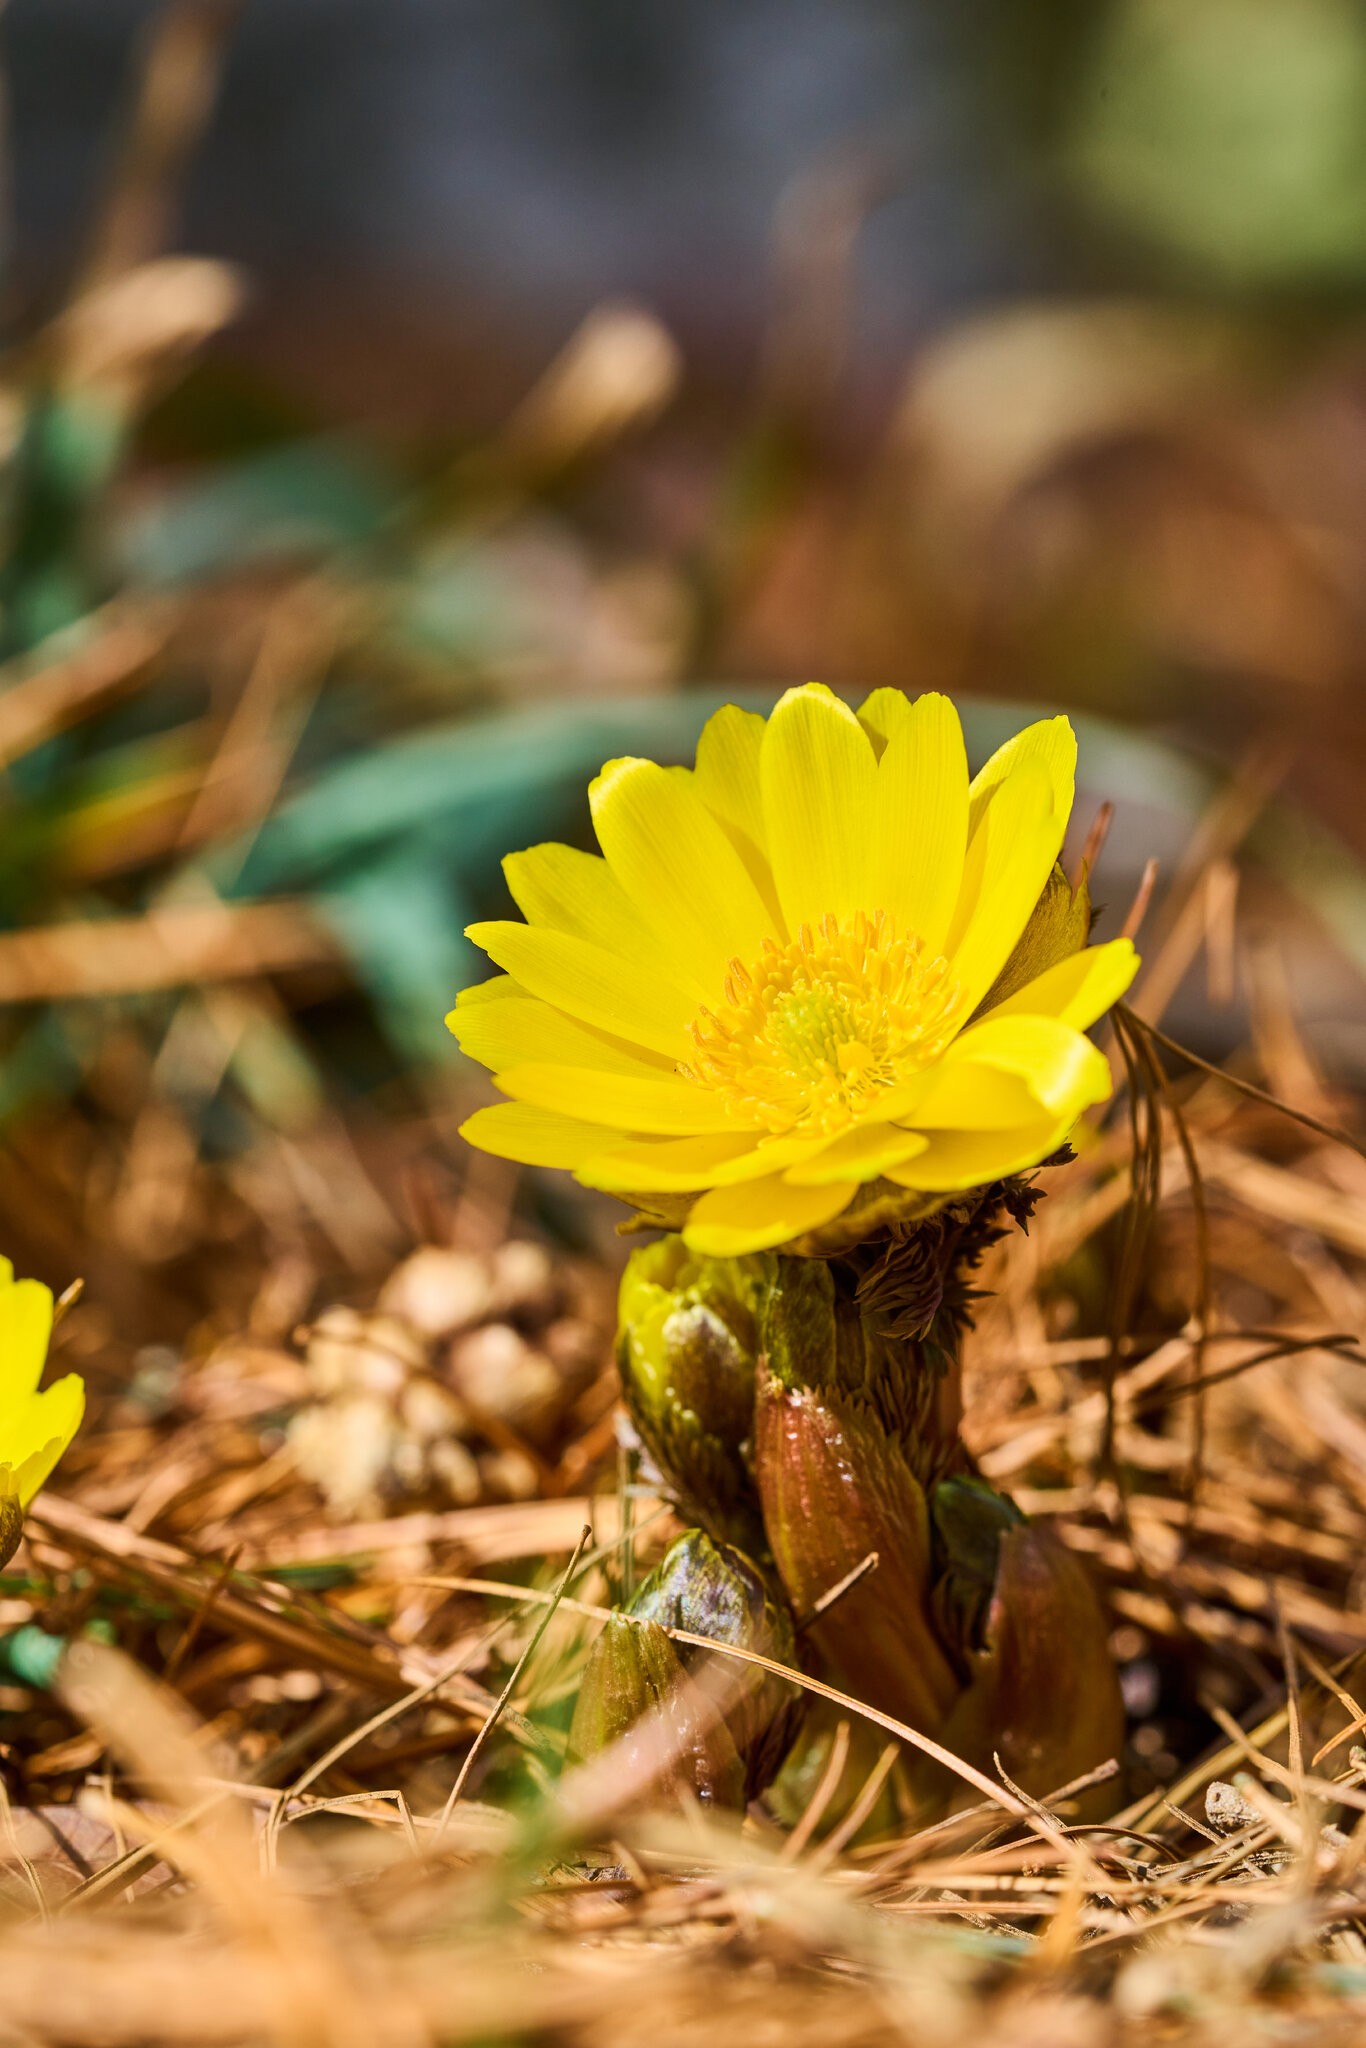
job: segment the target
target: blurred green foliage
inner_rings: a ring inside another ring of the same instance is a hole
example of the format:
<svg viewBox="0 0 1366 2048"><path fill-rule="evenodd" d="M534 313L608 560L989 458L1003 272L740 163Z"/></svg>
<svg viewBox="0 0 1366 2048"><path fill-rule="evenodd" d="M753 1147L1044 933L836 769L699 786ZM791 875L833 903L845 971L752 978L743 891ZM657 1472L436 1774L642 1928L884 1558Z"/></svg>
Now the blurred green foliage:
<svg viewBox="0 0 1366 2048"><path fill-rule="evenodd" d="M1366 281L1366 8L1350 0L1120 0L1097 35L1068 116L1067 163L1087 207L1184 258L1191 275L1249 287L1339 287Z"/></svg>
<svg viewBox="0 0 1366 2048"><path fill-rule="evenodd" d="M1177 290L1194 298L1341 300L1366 285L1366 9L1360 0L1058 0L1043 9L1030 0L999 0L986 36L976 13L965 13L956 30L966 93L986 117L975 148L1038 205L1052 269L1060 279Z"/></svg>

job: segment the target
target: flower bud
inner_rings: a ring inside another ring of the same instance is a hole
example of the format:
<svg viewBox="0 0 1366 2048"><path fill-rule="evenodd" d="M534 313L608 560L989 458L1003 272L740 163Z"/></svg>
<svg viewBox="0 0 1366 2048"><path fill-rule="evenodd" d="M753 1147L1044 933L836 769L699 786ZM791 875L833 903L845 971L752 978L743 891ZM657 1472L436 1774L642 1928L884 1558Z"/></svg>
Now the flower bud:
<svg viewBox="0 0 1366 2048"><path fill-rule="evenodd" d="M976 1605L979 1568L990 1517L979 1510L972 1538L962 1546L950 1574L959 1582L946 1601L957 1613L978 1616L979 1634L964 1650L970 1681L941 1732L941 1740L956 1753L989 1772L995 1754L1011 1778L1036 1797L1046 1795L1122 1752L1124 1716L1103 1610L1083 1564L1046 1528L996 1513L997 1562L989 1601Z"/></svg>
<svg viewBox="0 0 1366 2048"><path fill-rule="evenodd" d="M679 1236L670 1236L632 1254L622 1280L619 1305L618 1357L625 1396L634 1423L670 1494L690 1518L749 1549L761 1541L749 1469L760 1317L775 1263L769 1258L707 1259L688 1254Z"/></svg>
<svg viewBox="0 0 1366 2048"><path fill-rule="evenodd" d="M755 1443L755 1472L769 1547L794 1612L805 1614L874 1550L878 1568L839 1599L809 1632L839 1685L863 1700L927 1730L937 1726L959 1689L953 1665L936 1638L929 1602L933 1547L921 1474L938 1453L932 1418L941 1375L916 1342L890 1335L881 1309L872 1309L822 1261L783 1257L763 1317L767 1370L760 1380Z"/></svg>
<svg viewBox="0 0 1366 2048"><path fill-rule="evenodd" d="M570 1753L576 1760L592 1755L626 1733L645 1714L665 1702L678 1757L666 1781L717 1803L740 1808L770 1781L793 1739L801 1696L797 1686L745 1662L715 1658L694 1645L675 1643L666 1631L676 1629L756 1652L788 1666L795 1659L791 1617L770 1595L753 1564L731 1546L716 1544L699 1529L682 1534L638 1589L626 1611L608 1622L588 1664L571 1730Z"/></svg>
<svg viewBox="0 0 1366 2048"><path fill-rule="evenodd" d="M745 1772L728 1727L687 1673L669 1636L656 1623L612 1615L596 1642L582 1681L569 1734L568 1761L582 1763L622 1741L629 1745L628 1768L641 1762L636 1752L648 1741L658 1743L664 1762L649 1778L654 1789L676 1797L687 1792L705 1802L736 1810L744 1806Z"/></svg>
<svg viewBox="0 0 1366 2048"><path fill-rule="evenodd" d="M905 1454L869 1409L851 1398L785 1385L767 1376L759 1389L756 1468L768 1540L783 1587L795 1612L805 1615L871 1552L877 1552L878 1567L841 1597L811 1626L810 1635L843 1690L930 1733L939 1726L959 1690L958 1676L937 1637L930 1610L931 1540L925 1496Z"/></svg>
<svg viewBox="0 0 1366 2048"><path fill-rule="evenodd" d="M796 1662L792 1617L785 1606L771 1596L759 1572L747 1557L730 1545L714 1543L702 1530L689 1530L679 1537L636 1593L629 1610L668 1628L676 1628L759 1653L787 1667ZM801 1700L800 1690L790 1682L733 1661L728 1668L736 1686L735 1703L727 1707L726 1720L745 1766L748 1796L754 1796L770 1780L790 1745ZM708 1654L688 1645L678 1652L687 1669Z"/></svg>

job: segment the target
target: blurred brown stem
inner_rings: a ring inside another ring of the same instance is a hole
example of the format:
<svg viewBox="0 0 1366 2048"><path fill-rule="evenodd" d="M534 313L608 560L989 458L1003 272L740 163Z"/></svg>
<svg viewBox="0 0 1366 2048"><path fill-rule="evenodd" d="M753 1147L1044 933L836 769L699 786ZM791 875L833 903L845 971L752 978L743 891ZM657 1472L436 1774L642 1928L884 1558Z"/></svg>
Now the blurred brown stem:
<svg viewBox="0 0 1366 2048"><path fill-rule="evenodd" d="M207 981L231 980L340 962L338 945L302 904L286 901L161 908L143 917L67 923L0 935L0 1000L12 1003L136 993Z"/></svg>
<svg viewBox="0 0 1366 2048"><path fill-rule="evenodd" d="M0 771L45 740L69 728L121 690L136 683L165 646L174 623L172 612L162 608L113 604L92 622L95 628L76 648L24 674L0 694Z"/></svg>
<svg viewBox="0 0 1366 2048"><path fill-rule="evenodd" d="M73 298L113 279L162 252L170 238L177 188L211 115L227 42L241 13L243 0L170 0L145 31L136 83L117 148L114 168Z"/></svg>

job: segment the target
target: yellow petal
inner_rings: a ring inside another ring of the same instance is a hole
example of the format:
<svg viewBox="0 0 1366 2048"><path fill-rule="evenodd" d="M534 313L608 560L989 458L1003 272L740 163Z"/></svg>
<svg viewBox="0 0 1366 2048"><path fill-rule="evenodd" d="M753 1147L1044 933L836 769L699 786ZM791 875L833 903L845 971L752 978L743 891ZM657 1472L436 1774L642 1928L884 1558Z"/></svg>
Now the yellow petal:
<svg viewBox="0 0 1366 2048"><path fill-rule="evenodd" d="M652 944L649 930L602 856L550 841L506 856L502 864L509 890L528 923L567 933L635 961Z"/></svg>
<svg viewBox="0 0 1366 2048"><path fill-rule="evenodd" d="M30 1403L23 1419L24 1447L16 1446L9 1459L13 1466L12 1484L26 1510L71 1442L82 1420L85 1406L84 1381L72 1373L53 1383Z"/></svg>
<svg viewBox="0 0 1366 2048"><path fill-rule="evenodd" d="M965 1013L969 1015L996 977L1019 938L1042 891L1059 850L1066 821L1055 810L1053 786L1038 763L1027 762L995 788L970 836L960 895L948 936L948 954Z"/></svg>
<svg viewBox="0 0 1366 2048"><path fill-rule="evenodd" d="M916 1111L916 1122L929 1133L928 1149L911 1161L887 1169L887 1177L904 1186L927 1191L949 1191L979 1185L1038 1164L1064 1142L1086 1108L1108 1096L1112 1084L1108 1065L1095 1046L1060 1020L1033 1016L987 1020L971 1029L954 1046L936 1078L936 1087ZM1009 1120L994 1126L996 1116Z"/></svg>
<svg viewBox="0 0 1366 2048"><path fill-rule="evenodd" d="M500 1103L477 1111L460 1126L460 1135L477 1148L517 1163L573 1170L583 1160L604 1147L604 1132L602 1127L540 1109L528 1103Z"/></svg>
<svg viewBox="0 0 1366 2048"><path fill-rule="evenodd" d="M454 1031L455 1027L451 1020L459 1013L466 1014L476 1006L512 1000L527 1000L527 992L512 976L500 973L462 990L458 995L455 1009L448 1013L447 1024Z"/></svg>
<svg viewBox="0 0 1366 2048"><path fill-rule="evenodd" d="M1098 946L1086 948L1048 969L987 1013L992 1018L1029 1014L1055 1016L1076 1029L1085 1030L1099 1018L1126 992L1141 962L1131 940L1122 938Z"/></svg>
<svg viewBox="0 0 1366 2048"><path fill-rule="evenodd" d="M760 761L765 724L763 716L729 705L723 707L708 720L700 736L696 752L695 785L703 801L724 822L762 851L764 838Z"/></svg>
<svg viewBox="0 0 1366 2048"><path fill-rule="evenodd" d="M791 933L805 923L815 928L828 912L844 919L878 906L869 903L868 824L872 810L876 764L871 743L852 711L822 685L810 684L787 691L770 717L764 737L761 770L766 841L781 906Z"/></svg>
<svg viewBox="0 0 1366 2048"><path fill-rule="evenodd" d="M1035 722L1011 738L994 753L972 782L970 831L976 828L989 800L1002 784L1026 766L1037 767L1045 776L1052 792L1053 807L1059 816L1064 833L1072 809L1077 751L1076 737L1065 715Z"/></svg>
<svg viewBox="0 0 1366 2048"><path fill-rule="evenodd" d="M12 1411L36 1390L45 1363L53 1322L53 1296L47 1287L32 1279L13 1281L11 1267L0 1288L0 1457L5 1456L4 1428L6 1411Z"/></svg>
<svg viewBox="0 0 1366 2048"><path fill-rule="evenodd" d="M585 1184L613 1191L689 1192L695 1189L730 1186L762 1177L812 1157L824 1148L825 1140L790 1136L764 1137L756 1143L753 1131L730 1138L718 1136L629 1140L600 1154L577 1171Z"/></svg>
<svg viewBox="0 0 1366 2048"><path fill-rule="evenodd" d="M903 691L889 687L880 687L869 694L857 709L858 720L871 740L875 755L880 759L891 738L909 716L912 702Z"/></svg>
<svg viewBox="0 0 1366 2048"><path fill-rule="evenodd" d="M509 976L462 991L446 1022L464 1053L494 1071L523 1064L552 1064L648 1077L672 1072L669 1062L643 1048L634 1048L578 1022L560 1010L523 992Z"/></svg>
<svg viewBox="0 0 1366 2048"><path fill-rule="evenodd" d="M888 1124L865 1126L842 1134L810 1161L789 1167L786 1177L793 1186L822 1187L853 1179L861 1184L881 1177L887 1170L917 1156L926 1149L928 1141L923 1135Z"/></svg>
<svg viewBox="0 0 1366 2048"><path fill-rule="evenodd" d="M717 1171L737 1163L748 1164L754 1160L757 1150L753 1134L713 1135L627 1140L582 1163L576 1175L585 1185L613 1192L690 1192L713 1185Z"/></svg>
<svg viewBox="0 0 1366 2048"><path fill-rule="evenodd" d="M870 907L891 910L903 930L918 934L933 954L942 949L962 882L968 823L968 783L966 755L958 713L943 695L927 694L917 699L897 721L878 764L869 830Z"/></svg>
<svg viewBox="0 0 1366 2048"><path fill-rule="evenodd" d="M998 1131L1022 1128L1037 1123L1046 1113L1022 1077L991 1066L966 1060L943 1066L911 1116L918 1130Z"/></svg>
<svg viewBox="0 0 1366 2048"><path fill-rule="evenodd" d="M577 937L507 920L470 926L465 934L534 995L590 1025L679 1061L693 1048L688 1028L697 1010L693 998L661 974L654 960L631 962Z"/></svg>
<svg viewBox="0 0 1366 2048"><path fill-rule="evenodd" d="M1076 1119L1050 1120L1041 1118L1035 1125L990 1131L951 1131L932 1133L926 1151L906 1164L889 1168L885 1177L901 1186L919 1191L947 1193L987 1185L994 1180L1031 1169L1056 1151L1069 1136Z"/></svg>
<svg viewBox="0 0 1366 2048"><path fill-rule="evenodd" d="M1109 1096L1112 1084L1109 1063L1091 1041L1060 1019L1033 1015L1005 1017L994 1015L964 1032L950 1049L940 1073L948 1077L959 1064L990 1068L1024 1081L1039 1108L1049 1116L1076 1118L1084 1108ZM916 1123L923 1121L933 1095L914 1113Z"/></svg>
<svg viewBox="0 0 1366 2048"><path fill-rule="evenodd" d="M698 743L694 781L699 796L727 830L777 930L783 922L767 853L763 817L760 765L765 719L732 705L723 707L706 723Z"/></svg>
<svg viewBox="0 0 1366 2048"><path fill-rule="evenodd" d="M723 1098L714 1091L676 1075L612 1073L545 1064L520 1066L497 1072L497 1085L513 1098L586 1121L641 1133L689 1135L744 1129L743 1120L729 1110Z"/></svg>
<svg viewBox="0 0 1366 2048"><path fill-rule="evenodd" d="M857 1188L853 1181L820 1188L796 1188L778 1173L757 1181L708 1191L691 1208L683 1234L687 1249L707 1256L737 1256L778 1246L833 1219L846 1206Z"/></svg>
<svg viewBox="0 0 1366 2048"><path fill-rule="evenodd" d="M675 773L647 760L626 759L609 763L589 789L594 826L611 870L664 951L665 960L713 1000L719 993L732 959L753 963L772 930L772 919L729 835L698 794L689 775Z"/></svg>

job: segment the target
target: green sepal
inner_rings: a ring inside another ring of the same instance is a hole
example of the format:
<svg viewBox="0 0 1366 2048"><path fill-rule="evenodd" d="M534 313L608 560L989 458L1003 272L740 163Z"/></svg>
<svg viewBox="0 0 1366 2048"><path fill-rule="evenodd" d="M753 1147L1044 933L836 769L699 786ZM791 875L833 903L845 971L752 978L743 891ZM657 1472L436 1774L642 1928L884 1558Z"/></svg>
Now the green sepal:
<svg viewBox="0 0 1366 2048"><path fill-rule="evenodd" d="M637 1590L628 1610L668 1629L680 1629L760 1654L789 1668L796 1664L795 1636L790 1612L782 1602L772 1597L758 1568L734 1546L715 1542L701 1529L692 1529L680 1536ZM731 1662L728 1675L737 1685L735 1703L727 1706L726 1723L745 1768L747 1794L752 1797L769 1782L791 1745L802 1700L801 1690L792 1682ZM709 1661L707 1653L691 1645L674 1645L681 1663L688 1672Z"/></svg>
<svg viewBox="0 0 1366 2048"><path fill-rule="evenodd" d="M975 1015L983 1015L1053 966L1081 951L1088 942L1092 920L1088 878L1084 870L1075 892L1060 864L1055 864L1020 937L997 978L981 1002Z"/></svg>
<svg viewBox="0 0 1366 2048"><path fill-rule="evenodd" d="M681 1231L695 1202L703 1191L699 1189L685 1194L622 1192L616 1197L631 1208L632 1213L616 1225L618 1235L629 1235L660 1230L672 1232Z"/></svg>
<svg viewBox="0 0 1366 2048"><path fill-rule="evenodd" d="M687 1516L744 1548L761 1543L749 1466L762 1307L776 1268L770 1256L730 1260L699 1258L687 1252L680 1237L672 1236L632 1253L623 1277L619 1297L618 1358L625 1398L634 1424L669 1493Z"/></svg>
<svg viewBox="0 0 1366 2048"><path fill-rule="evenodd" d="M906 1189L882 1177L862 1185L846 1208L830 1222L793 1240L784 1250L801 1256L825 1259L837 1258L896 1227L907 1226L934 1213L949 1197Z"/></svg>
<svg viewBox="0 0 1366 2048"><path fill-rule="evenodd" d="M568 1740L568 1762L582 1763L625 1740L633 1757L632 1732L648 1721L638 1740L667 1745L672 1764L652 1780L651 1797L687 1795L732 1810L742 1810L745 1798L745 1771L729 1730L684 1668L669 1636L655 1623L613 1615L595 1643L579 1692Z"/></svg>
<svg viewBox="0 0 1366 2048"><path fill-rule="evenodd" d="M958 1475L938 1483L929 1495L937 1575L931 1600L942 1639L958 1655L986 1648L988 1613L996 1589L1001 1543L1007 1531L1020 1525L1025 1518L1013 1502L974 1475Z"/></svg>

